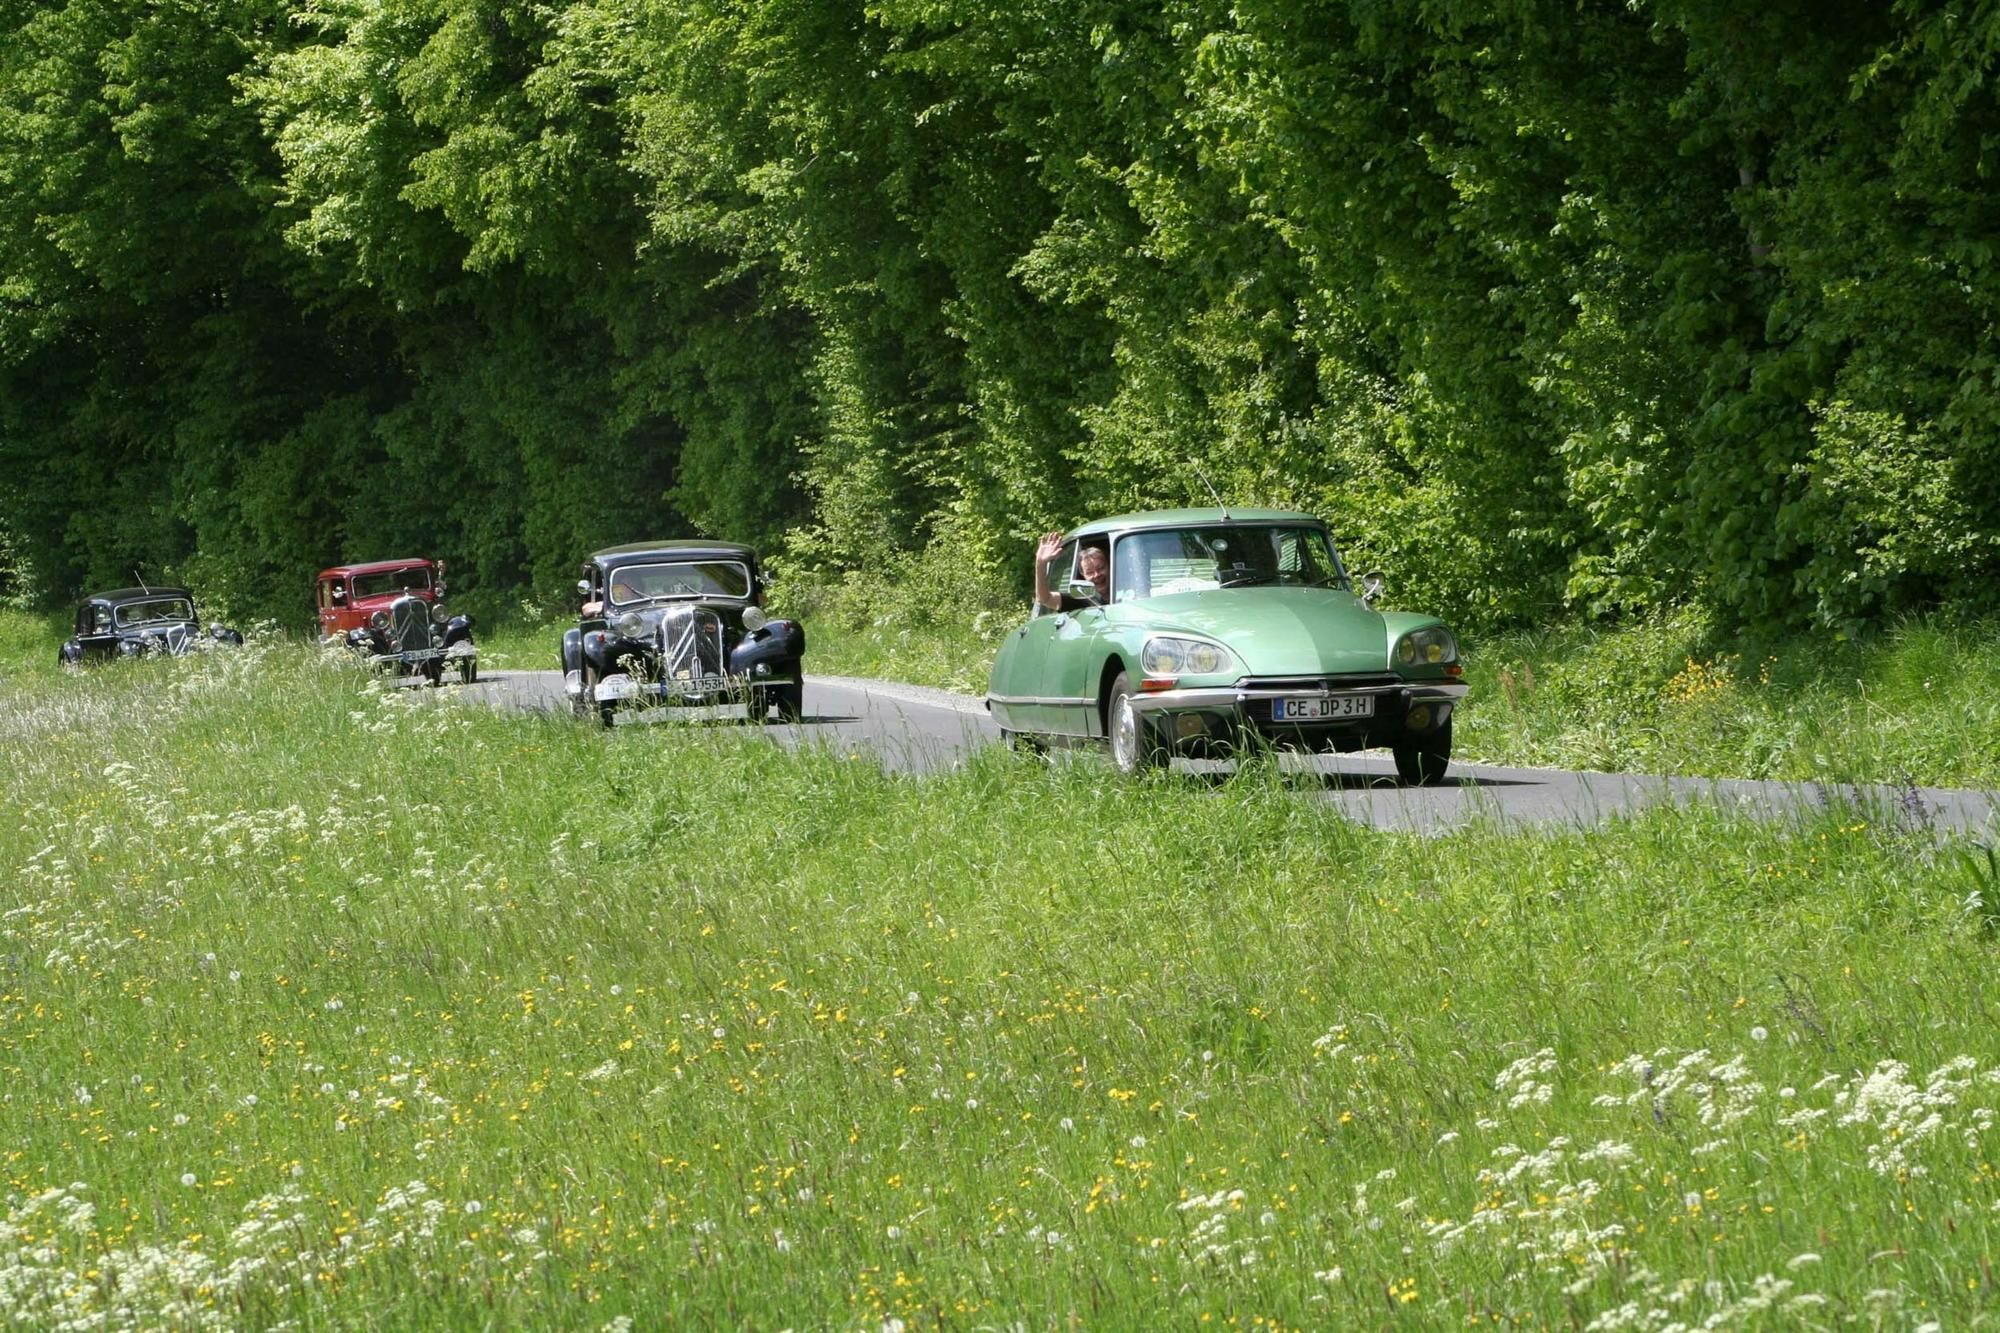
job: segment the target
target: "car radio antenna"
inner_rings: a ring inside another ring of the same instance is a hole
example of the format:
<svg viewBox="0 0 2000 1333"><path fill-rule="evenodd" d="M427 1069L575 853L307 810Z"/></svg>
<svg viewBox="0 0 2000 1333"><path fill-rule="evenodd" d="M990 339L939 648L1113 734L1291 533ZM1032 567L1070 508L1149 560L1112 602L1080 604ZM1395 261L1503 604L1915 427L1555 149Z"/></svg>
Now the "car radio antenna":
<svg viewBox="0 0 2000 1333"><path fill-rule="evenodd" d="M139 571L135 568L134 573L134 580L145 594L150 596L150 588L145 582Z"/></svg>
<svg viewBox="0 0 2000 1333"><path fill-rule="evenodd" d="M1190 465L1198 478L1210 494L1224 521L1228 521L1230 517L1226 506L1218 493L1198 465L1190 463Z"/></svg>

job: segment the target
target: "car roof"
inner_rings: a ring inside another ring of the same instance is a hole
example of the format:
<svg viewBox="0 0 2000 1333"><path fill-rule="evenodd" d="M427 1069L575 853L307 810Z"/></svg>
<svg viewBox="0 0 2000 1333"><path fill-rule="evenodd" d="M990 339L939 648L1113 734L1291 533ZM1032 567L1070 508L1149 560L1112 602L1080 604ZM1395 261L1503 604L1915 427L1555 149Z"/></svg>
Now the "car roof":
<svg viewBox="0 0 2000 1333"><path fill-rule="evenodd" d="M89 595L82 600L86 602L102 602L116 604L125 602L175 597L193 600L193 594L185 587L174 585L161 585L143 588L127 588L97 592Z"/></svg>
<svg viewBox="0 0 2000 1333"><path fill-rule="evenodd" d="M746 545L702 539L666 539L625 544L602 549L592 553L589 559L596 562L622 562L629 557L652 555L683 557L690 554L710 554L752 559L756 557L755 549Z"/></svg>
<svg viewBox="0 0 2000 1333"><path fill-rule="evenodd" d="M1302 512L1257 508L1235 508L1223 509L1211 507L1136 512L1104 518L1076 527L1067 536L1073 538L1106 535L1135 529L1208 525L1224 522L1247 523L1295 523L1325 526L1316 516Z"/></svg>
<svg viewBox="0 0 2000 1333"><path fill-rule="evenodd" d="M330 576L364 574L395 571L412 568L433 566L434 562L430 558L413 557L407 558L339 565L322 570L318 577L323 578Z"/></svg>

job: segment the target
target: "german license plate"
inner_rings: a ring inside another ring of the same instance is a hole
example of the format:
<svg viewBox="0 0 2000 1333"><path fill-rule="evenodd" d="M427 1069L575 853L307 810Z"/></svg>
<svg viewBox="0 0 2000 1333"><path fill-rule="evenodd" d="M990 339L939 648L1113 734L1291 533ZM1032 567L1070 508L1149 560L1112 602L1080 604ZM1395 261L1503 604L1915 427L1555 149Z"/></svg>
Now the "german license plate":
<svg viewBox="0 0 2000 1333"><path fill-rule="evenodd" d="M1280 722L1334 721L1373 717L1375 698L1364 694L1341 695L1282 698L1275 700L1273 706L1273 720Z"/></svg>

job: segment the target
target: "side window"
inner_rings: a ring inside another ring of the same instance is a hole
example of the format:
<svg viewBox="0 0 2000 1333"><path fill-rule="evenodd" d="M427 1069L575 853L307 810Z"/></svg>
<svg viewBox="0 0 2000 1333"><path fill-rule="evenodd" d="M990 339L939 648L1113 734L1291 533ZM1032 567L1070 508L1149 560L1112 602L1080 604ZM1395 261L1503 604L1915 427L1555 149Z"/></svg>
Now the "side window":
<svg viewBox="0 0 2000 1333"><path fill-rule="evenodd" d="M1279 538L1277 558L1277 568L1280 573L1298 574L1303 572L1304 564L1299 533L1293 532L1284 532Z"/></svg>

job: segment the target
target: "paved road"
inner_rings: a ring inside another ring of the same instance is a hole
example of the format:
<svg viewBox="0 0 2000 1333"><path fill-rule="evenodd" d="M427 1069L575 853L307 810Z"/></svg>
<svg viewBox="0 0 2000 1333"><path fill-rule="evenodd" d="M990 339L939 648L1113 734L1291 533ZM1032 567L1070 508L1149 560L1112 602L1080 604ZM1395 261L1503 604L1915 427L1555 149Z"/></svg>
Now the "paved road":
<svg viewBox="0 0 2000 1333"><path fill-rule="evenodd" d="M1400 786L1386 752L1339 756L1287 756L1280 762L1292 781L1362 823L1378 827L1439 832L1483 816L1527 824L1589 824L1614 814L1656 804L1709 802L1771 816L1814 812L1830 802L1849 802L1878 818L1991 839L2000 834L2000 792L1888 787L1852 788L1814 784L1640 776L1453 763L1446 785L1427 789ZM868 750L894 770L925 771L952 765L978 745L998 741L998 732L979 699L932 689L844 677L808 676L805 694L806 719L796 725L767 725L762 733L783 744L824 744L836 750ZM502 671L484 675L467 693L493 705L532 710L567 711L560 672ZM738 709L656 711L619 715L618 728L672 724L689 719L725 726L741 716ZM1201 773L1226 772L1225 764L1183 762L1179 766Z"/></svg>

